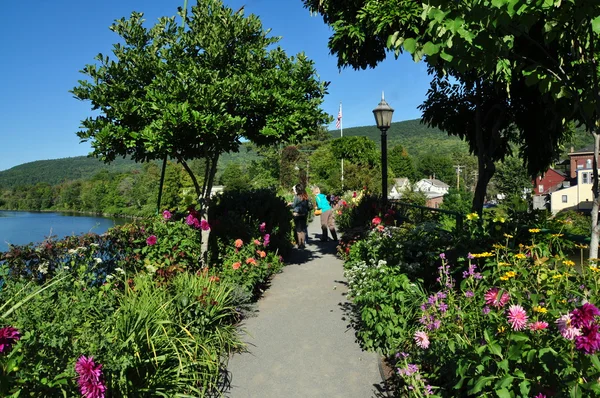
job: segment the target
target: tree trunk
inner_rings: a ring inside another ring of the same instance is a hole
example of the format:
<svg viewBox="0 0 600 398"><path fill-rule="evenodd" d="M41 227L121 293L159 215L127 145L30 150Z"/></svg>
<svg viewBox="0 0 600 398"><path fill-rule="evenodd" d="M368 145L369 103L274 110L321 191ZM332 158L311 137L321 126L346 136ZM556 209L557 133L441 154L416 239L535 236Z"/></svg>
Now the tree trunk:
<svg viewBox="0 0 600 398"><path fill-rule="evenodd" d="M600 209L600 197L598 175L598 165L597 161L600 148L600 132L593 130L592 134L594 138L594 153L593 164L593 184L592 188L594 196L591 217L591 224L592 228L589 254L589 258L598 258L598 247L600 235L600 226L598 223L598 213Z"/></svg>
<svg viewBox="0 0 600 398"><path fill-rule="evenodd" d="M472 212L476 212L481 216L483 211L483 207L485 200L485 196L487 191L487 187L491 179L495 173L496 169L495 165L493 161L487 161L484 159L484 155L478 155L478 166L479 170L476 188L474 194L472 206Z"/></svg>
<svg viewBox="0 0 600 398"><path fill-rule="evenodd" d="M197 196L200 196L201 192L200 187L196 178L193 172L189 166L185 161L184 159L180 158L179 161L183 166L186 171L189 175L192 180Z"/></svg>
<svg viewBox="0 0 600 398"><path fill-rule="evenodd" d="M211 193L214 181L214 178L216 174L218 161L219 157L219 153L218 152L214 154L211 160L211 166L207 184L206 185L205 190L202 197L206 200L210 199L210 193Z"/></svg>

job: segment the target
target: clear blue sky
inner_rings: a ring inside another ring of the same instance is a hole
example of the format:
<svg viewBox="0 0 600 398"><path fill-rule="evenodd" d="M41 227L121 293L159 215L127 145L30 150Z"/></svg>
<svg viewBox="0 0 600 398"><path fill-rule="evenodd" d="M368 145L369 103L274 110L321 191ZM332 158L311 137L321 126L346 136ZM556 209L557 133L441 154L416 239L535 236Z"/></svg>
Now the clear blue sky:
<svg viewBox="0 0 600 398"><path fill-rule="evenodd" d="M0 65L0 171L32 161L87 155L90 151L89 143L80 143L76 133L82 120L91 114L90 103L75 100L69 92L83 76L78 72L99 53L111 54L112 44L118 41L118 36L107 28L116 19L129 16L132 11L144 12L148 26L155 23L158 17L175 15L178 6L183 6L184 0L116 0L88 1L74 0L32 1L4 0L0 6L0 13L3 17L0 27L2 61ZM394 121L414 119L420 116L417 106L423 101L429 82L424 63L416 64L406 55L397 60L392 57L373 70L357 71L350 69L338 70L336 58L330 54L326 44L331 32L319 16L312 16L303 6L301 0L224 0L234 11L245 5L245 14L253 13L261 17L264 27L272 29L272 35L282 37L280 44L290 55L303 51L315 61L317 70L322 80L330 81L329 92L323 105L325 111L335 116L341 100L343 104L343 128L375 124L371 110L378 104L383 89L387 100L395 110ZM189 0L188 5L195 4L195 0ZM333 122L329 129L336 128Z"/></svg>

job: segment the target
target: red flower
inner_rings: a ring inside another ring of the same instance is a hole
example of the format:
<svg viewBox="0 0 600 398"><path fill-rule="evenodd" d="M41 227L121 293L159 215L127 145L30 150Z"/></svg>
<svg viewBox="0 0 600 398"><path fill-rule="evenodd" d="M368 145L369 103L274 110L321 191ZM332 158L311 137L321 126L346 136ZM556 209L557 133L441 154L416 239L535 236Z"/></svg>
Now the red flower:
<svg viewBox="0 0 600 398"><path fill-rule="evenodd" d="M10 326L6 327L0 328L0 353L4 353L9 351L12 347L20 338L20 334L18 330L13 327Z"/></svg>
<svg viewBox="0 0 600 398"><path fill-rule="evenodd" d="M232 268L235 270L239 269L241 267L241 263L240 262L236 262L232 264Z"/></svg>
<svg viewBox="0 0 600 398"><path fill-rule="evenodd" d="M376 217L372 219L372 223L373 225L377 225L381 224L381 218L377 217Z"/></svg>
<svg viewBox="0 0 600 398"><path fill-rule="evenodd" d="M148 246L152 246L156 244L157 242L157 237L154 235L152 235L147 238L146 242Z"/></svg>

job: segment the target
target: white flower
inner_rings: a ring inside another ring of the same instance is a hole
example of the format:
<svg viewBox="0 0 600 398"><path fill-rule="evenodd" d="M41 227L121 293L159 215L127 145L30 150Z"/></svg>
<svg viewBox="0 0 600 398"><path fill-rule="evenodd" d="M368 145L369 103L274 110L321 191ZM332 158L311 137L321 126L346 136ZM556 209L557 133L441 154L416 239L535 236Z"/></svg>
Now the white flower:
<svg viewBox="0 0 600 398"><path fill-rule="evenodd" d="M95 243L90 243L90 246L95 247L99 247L99 244Z"/></svg>
<svg viewBox="0 0 600 398"><path fill-rule="evenodd" d="M114 276L112 275L107 275L106 278L107 282L108 281L114 278Z"/></svg>
<svg viewBox="0 0 600 398"><path fill-rule="evenodd" d="M68 252L70 254L75 254L78 252L74 249L69 249Z"/></svg>
<svg viewBox="0 0 600 398"><path fill-rule="evenodd" d="M98 264L99 264L103 262L104 261L100 258L97 257L95 258L94 259L97 265Z"/></svg>
<svg viewBox="0 0 600 398"><path fill-rule="evenodd" d="M125 271L121 268L117 267L116 269L115 267L115 271L122 274L125 274Z"/></svg>
<svg viewBox="0 0 600 398"><path fill-rule="evenodd" d="M45 274L48 272L48 267L49 263L48 262L44 262L39 265L38 270L40 273Z"/></svg>

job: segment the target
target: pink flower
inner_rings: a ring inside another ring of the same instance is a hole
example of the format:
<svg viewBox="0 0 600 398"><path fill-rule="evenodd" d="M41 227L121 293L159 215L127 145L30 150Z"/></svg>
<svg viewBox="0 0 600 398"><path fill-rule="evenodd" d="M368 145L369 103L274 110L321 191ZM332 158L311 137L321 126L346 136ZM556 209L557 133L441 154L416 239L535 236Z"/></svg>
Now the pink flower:
<svg viewBox="0 0 600 398"><path fill-rule="evenodd" d="M266 230L266 223L264 222L260 224L259 229L261 233L264 233Z"/></svg>
<svg viewBox="0 0 600 398"><path fill-rule="evenodd" d="M193 226L199 221L194 216L193 214L189 214L186 218L186 224L192 226Z"/></svg>
<svg viewBox="0 0 600 398"><path fill-rule="evenodd" d="M589 323L591 324L585 325L581 328L581 335L575 338L575 343L576 349L586 354L593 354L600 350L600 341L599 326L594 323Z"/></svg>
<svg viewBox="0 0 600 398"><path fill-rule="evenodd" d="M487 305L490 305L495 307L500 308L506 305L510 299L510 295L506 292L503 292L500 296L499 292L500 292L498 288L495 287L490 289L485 293L484 297Z"/></svg>
<svg viewBox="0 0 600 398"><path fill-rule="evenodd" d="M576 337L581 335L581 331L577 328L572 325L571 318L571 314L566 314L558 318L556 322L558 327L559 331L563 337L569 340L574 340Z"/></svg>
<svg viewBox="0 0 600 398"><path fill-rule="evenodd" d="M264 236L264 240L263 244L265 248L266 247L269 245L270 241L270 234L265 234Z"/></svg>
<svg viewBox="0 0 600 398"><path fill-rule="evenodd" d="M210 230L210 226L208 222L208 221L204 220L201 220L200 227L203 231L207 231Z"/></svg>
<svg viewBox="0 0 600 398"><path fill-rule="evenodd" d="M541 393L540 393L533 398L547 398L546 395L545 395Z"/></svg>
<svg viewBox="0 0 600 398"><path fill-rule="evenodd" d="M157 237L154 235L152 235L147 238L146 242L148 246L152 246L156 244L157 242Z"/></svg>
<svg viewBox="0 0 600 398"><path fill-rule="evenodd" d="M246 264L252 265L256 265L257 263L255 259L253 258L247 258L246 260Z"/></svg>
<svg viewBox="0 0 600 398"><path fill-rule="evenodd" d="M381 224L381 218L379 217L374 217L372 220L372 224L374 225L378 225Z"/></svg>
<svg viewBox="0 0 600 398"><path fill-rule="evenodd" d="M532 322L529 326L530 330L535 331L543 330L547 328L548 327L548 323L543 321L534 321L536 322Z"/></svg>
<svg viewBox="0 0 600 398"><path fill-rule="evenodd" d="M522 306L518 305L511 305L508 310L508 320L513 330L518 331L524 329L527 323L528 318L526 313Z"/></svg>
<svg viewBox="0 0 600 398"><path fill-rule="evenodd" d="M420 348L427 349L429 346L430 342L427 334L423 331L416 331L414 335L414 339L416 343Z"/></svg>
<svg viewBox="0 0 600 398"><path fill-rule="evenodd" d="M580 328L590 324L594 321L596 316L600 315L600 310L592 304L586 303L579 308L574 309L571 313L571 320L574 327Z"/></svg>
<svg viewBox="0 0 600 398"><path fill-rule="evenodd" d="M9 326L0 328L0 353L4 353L10 351L13 345L19 340L21 336L19 331L16 328Z"/></svg>
<svg viewBox="0 0 600 398"><path fill-rule="evenodd" d="M232 268L235 270L239 269L241 267L241 263L240 262L236 262L232 264Z"/></svg>
<svg viewBox="0 0 600 398"><path fill-rule="evenodd" d="M239 249L240 248L243 246L243 241L241 239L237 239L234 243L235 247Z"/></svg>
<svg viewBox="0 0 600 398"><path fill-rule="evenodd" d="M77 361L75 367L76 372L79 374L78 381L80 392L85 398L105 398L106 387L103 382L102 378L102 365L94 362L93 357L89 357L81 356Z"/></svg>
<svg viewBox="0 0 600 398"><path fill-rule="evenodd" d="M167 220L171 219L172 215L172 214L169 210L165 210L163 213L163 219Z"/></svg>
<svg viewBox="0 0 600 398"><path fill-rule="evenodd" d="M255 245L260 245L260 241L257 239L255 239L254 242Z"/></svg>

